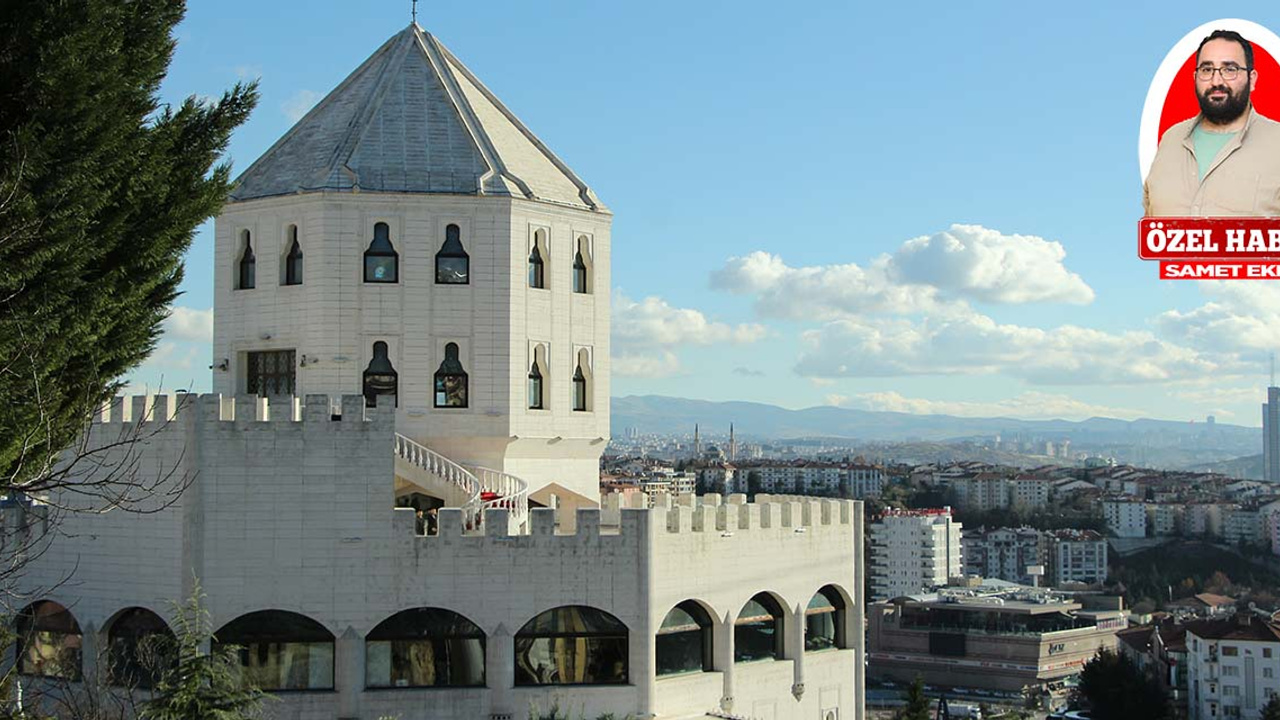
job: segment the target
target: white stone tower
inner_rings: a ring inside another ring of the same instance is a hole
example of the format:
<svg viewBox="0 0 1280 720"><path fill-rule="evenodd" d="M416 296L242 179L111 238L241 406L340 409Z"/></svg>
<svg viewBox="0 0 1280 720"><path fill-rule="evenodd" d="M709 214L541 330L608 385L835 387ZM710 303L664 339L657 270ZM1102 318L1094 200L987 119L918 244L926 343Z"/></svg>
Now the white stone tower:
<svg viewBox="0 0 1280 720"><path fill-rule="evenodd" d="M214 392L225 394L395 394L397 431L457 462L500 470L527 480L532 491L553 483L592 499L598 496L598 461L609 437L609 239L611 215L590 189L496 98L457 58L415 23L386 42L244 173L216 225Z"/></svg>

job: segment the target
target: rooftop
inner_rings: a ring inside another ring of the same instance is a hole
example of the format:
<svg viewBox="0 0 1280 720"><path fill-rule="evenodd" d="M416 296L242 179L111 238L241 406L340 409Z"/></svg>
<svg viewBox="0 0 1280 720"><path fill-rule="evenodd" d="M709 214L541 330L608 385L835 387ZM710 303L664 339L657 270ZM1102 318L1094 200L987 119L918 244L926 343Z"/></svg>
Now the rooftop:
<svg viewBox="0 0 1280 720"><path fill-rule="evenodd" d="M317 191L423 193L507 196L600 211L607 210L593 192L441 43L415 23L389 39L240 176L230 199L237 201Z"/></svg>

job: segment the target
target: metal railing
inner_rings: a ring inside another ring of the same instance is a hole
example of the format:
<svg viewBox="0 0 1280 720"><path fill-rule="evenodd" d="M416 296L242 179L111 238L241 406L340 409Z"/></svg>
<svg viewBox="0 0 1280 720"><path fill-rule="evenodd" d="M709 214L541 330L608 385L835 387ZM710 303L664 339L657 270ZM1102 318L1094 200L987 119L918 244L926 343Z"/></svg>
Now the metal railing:
<svg viewBox="0 0 1280 720"><path fill-rule="evenodd" d="M465 467L434 451L404 436L397 433L395 437L395 449L397 456L427 472L447 484L453 485L465 494L468 499L462 506L465 526L469 528L479 526L483 519L481 494L482 484L479 478Z"/></svg>
<svg viewBox="0 0 1280 720"><path fill-rule="evenodd" d="M491 493L497 497L482 502L481 513L488 509L507 509L512 526L517 528L525 525L528 514L528 485L526 481L508 473L480 466L466 466L479 479L483 493Z"/></svg>
<svg viewBox="0 0 1280 720"><path fill-rule="evenodd" d="M465 466L404 436L396 433L395 452L400 458L461 491L469 499L461 506L465 527L471 529L482 527L484 511L490 509L508 509L511 526L518 529L526 525L528 514L528 485L526 481L505 472L479 466ZM485 499L486 495L492 495L491 499Z"/></svg>

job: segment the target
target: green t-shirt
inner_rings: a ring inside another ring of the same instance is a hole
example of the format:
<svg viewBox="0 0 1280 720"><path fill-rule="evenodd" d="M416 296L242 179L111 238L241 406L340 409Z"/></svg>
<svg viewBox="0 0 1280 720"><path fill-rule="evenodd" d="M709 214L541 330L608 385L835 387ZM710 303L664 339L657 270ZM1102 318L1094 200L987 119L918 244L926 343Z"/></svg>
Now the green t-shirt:
<svg viewBox="0 0 1280 720"><path fill-rule="evenodd" d="M1222 133L1207 131L1197 124L1192 133L1194 152L1198 166L1200 181L1204 178L1214 160L1225 145L1237 134L1236 132Z"/></svg>

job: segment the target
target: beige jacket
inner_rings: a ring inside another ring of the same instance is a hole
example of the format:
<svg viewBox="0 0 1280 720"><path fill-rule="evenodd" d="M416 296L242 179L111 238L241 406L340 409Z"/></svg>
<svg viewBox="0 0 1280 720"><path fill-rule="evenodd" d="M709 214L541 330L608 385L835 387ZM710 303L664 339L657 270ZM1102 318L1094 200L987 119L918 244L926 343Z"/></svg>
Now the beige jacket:
<svg viewBox="0 0 1280 720"><path fill-rule="evenodd" d="M1220 152L1201 181L1191 134L1200 116L1175 124L1164 134L1144 186L1144 215L1149 216L1280 216L1280 123L1262 116L1251 108L1245 126Z"/></svg>

